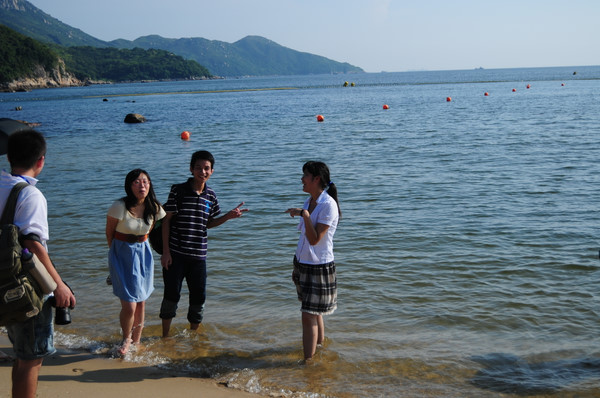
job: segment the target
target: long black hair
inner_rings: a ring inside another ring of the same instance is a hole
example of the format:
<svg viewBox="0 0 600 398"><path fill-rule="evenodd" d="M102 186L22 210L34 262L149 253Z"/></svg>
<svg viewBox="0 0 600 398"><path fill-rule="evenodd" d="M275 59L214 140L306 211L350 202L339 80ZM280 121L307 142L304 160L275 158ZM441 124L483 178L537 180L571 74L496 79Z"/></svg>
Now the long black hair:
<svg viewBox="0 0 600 398"><path fill-rule="evenodd" d="M338 207L338 212L341 219L342 213L339 204L338 197L338 193L336 185L331 181L329 168L324 162L316 161L308 161L303 165L302 172L311 174L314 177L320 177L320 182L321 188L327 192L335 201Z"/></svg>
<svg viewBox="0 0 600 398"><path fill-rule="evenodd" d="M160 210L161 206L160 202L156 198L150 176L145 170L137 168L129 172L126 177L124 186L127 195L122 198L128 211L137 204L138 200L132 190L132 184L141 174L145 174L147 176L149 183L148 193L144 201L145 208L144 209L144 220L146 224L150 225Z"/></svg>

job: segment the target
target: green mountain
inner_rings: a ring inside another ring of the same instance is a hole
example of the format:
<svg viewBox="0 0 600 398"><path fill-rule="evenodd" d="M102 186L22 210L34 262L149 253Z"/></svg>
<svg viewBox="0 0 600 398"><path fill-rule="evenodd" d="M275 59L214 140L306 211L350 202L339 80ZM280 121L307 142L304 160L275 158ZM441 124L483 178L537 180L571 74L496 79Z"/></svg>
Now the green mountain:
<svg viewBox="0 0 600 398"><path fill-rule="evenodd" d="M333 61L324 57L293 50L259 36L248 36L232 44L220 41L195 38L168 39L157 35L151 35L138 38L133 41L120 40L109 42L113 46L123 48L130 48L139 47L147 49L152 48L160 48L182 56L188 59L192 59L205 66L214 74L219 76L270 75L291 75L345 73L363 72L362 69L349 64Z"/></svg>
<svg viewBox="0 0 600 398"><path fill-rule="evenodd" d="M141 37L133 41L121 39L109 42L99 40L48 15L25 0L0 0L0 23L10 27L19 32L44 42L67 46L112 47L130 49L137 47L148 49L161 49L195 61L208 68L213 75L222 76L317 74L364 72L361 68L346 63L342 63L323 57L290 49L264 38L256 36L249 36L233 43L196 38L169 39L154 35Z"/></svg>
<svg viewBox="0 0 600 398"><path fill-rule="evenodd" d="M0 58L2 61L0 64L0 82L7 82L23 78L27 78L34 77L36 68L40 67L44 70L51 70L57 67L59 63L58 56L46 46L31 38L16 32L4 26L0 25Z"/></svg>
<svg viewBox="0 0 600 398"><path fill-rule="evenodd" d="M0 0L0 23L18 32L42 42L52 43L64 46L83 46L108 47L107 43L95 38L52 17L25 0Z"/></svg>
<svg viewBox="0 0 600 398"><path fill-rule="evenodd" d="M3 25L0 25L0 91L27 90L37 88L81 85L90 80L126 81L211 78L209 71L195 61L188 60L164 50L152 49L146 50L139 48L132 49L100 48L88 46L67 47L42 43L32 38L19 33Z"/></svg>
<svg viewBox="0 0 600 398"><path fill-rule="evenodd" d="M106 48L87 47L65 47L57 48L57 51L69 69L78 78L82 80L86 79L99 80L124 81L185 79L206 78L212 77L208 70L193 60L186 60L182 57L163 50L151 49L145 50L140 48L128 49Z"/></svg>

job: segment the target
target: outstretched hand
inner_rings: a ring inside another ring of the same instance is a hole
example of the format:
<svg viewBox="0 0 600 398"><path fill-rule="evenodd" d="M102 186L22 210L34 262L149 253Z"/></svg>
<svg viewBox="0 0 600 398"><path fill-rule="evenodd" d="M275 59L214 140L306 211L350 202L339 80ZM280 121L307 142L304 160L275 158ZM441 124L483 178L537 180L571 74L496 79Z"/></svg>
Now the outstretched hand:
<svg viewBox="0 0 600 398"><path fill-rule="evenodd" d="M232 219L242 217L242 216L244 212L248 212L250 210L247 208L241 209L241 206L243 206L245 202L241 202L238 206L231 210L227 213L228 219Z"/></svg>

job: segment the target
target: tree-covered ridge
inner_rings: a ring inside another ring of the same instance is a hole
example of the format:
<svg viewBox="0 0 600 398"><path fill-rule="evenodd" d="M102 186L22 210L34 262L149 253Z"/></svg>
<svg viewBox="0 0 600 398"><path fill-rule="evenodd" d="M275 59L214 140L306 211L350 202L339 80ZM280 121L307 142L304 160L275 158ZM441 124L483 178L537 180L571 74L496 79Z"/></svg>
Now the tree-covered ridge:
<svg viewBox="0 0 600 398"><path fill-rule="evenodd" d="M195 61L207 68L213 75L222 76L294 75L364 72L361 68L345 63L339 62L317 55L301 52L285 47L265 38L257 36L248 36L234 43L198 38L190 38L170 39L155 35L144 36L132 41L122 39L106 42L93 37L52 17L25 0L0 0L0 23L10 27L19 32L42 42L67 46L90 46L102 48L111 47L132 49L137 47L147 49L161 49Z"/></svg>
<svg viewBox="0 0 600 398"><path fill-rule="evenodd" d="M192 38L170 39L155 35L139 37L135 41L118 40L108 43L116 47L127 48L139 47L144 48L160 48L193 60L205 66L214 74L220 76L300 75L311 74L350 73L363 72L361 68L352 65L331 60L325 57L290 49L260 36L248 36L234 43L229 43L201 38Z"/></svg>
<svg viewBox="0 0 600 398"><path fill-rule="evenodd" d="M59 59L63 60L67 71L83 81L87 80L128 81L182 79L205 78L211 77L210 72L204 67L194 61L186 60L181 57L163 50L147 50L136 48L131 50L112 48L80 47L63 47L56 45L50 46L23 35L5 26L0 25L0 83L6 83L24 78L37 77L44 71L49 75L51 70L55 69L59 63Z"/></svg>
<svg viewBox="0 0 600 398"><path fill-rule="evenodd" d="M50 70L54 68L58 65L58 56L46 46L31 38L18 33L0 24L0 82L6 82L33 76L35 69L41 67L46 70Z"/></svg>
<svg viewBox="0 0 600 398"><path fill-rule="evenodd" d="M210 72L204 67L193 61L186 60L181 57L163 50L133 48L135 49L99 48L87 46L85 47L66 47L58 48L58 52L70 71L79 79L108 80L117 82L125 81L183 79L206 78L211 77Z"/></svg>
<svg viewBox="0 0 600 398"><path fill-rule="evenodd" d="M88 45L96 47L106 47L107 43L94 37L78 29L70 26L47 14L27 1L23 0L0 0L0 23L10 28L38 41L57 44L63 46L83 46Z"/></svg>

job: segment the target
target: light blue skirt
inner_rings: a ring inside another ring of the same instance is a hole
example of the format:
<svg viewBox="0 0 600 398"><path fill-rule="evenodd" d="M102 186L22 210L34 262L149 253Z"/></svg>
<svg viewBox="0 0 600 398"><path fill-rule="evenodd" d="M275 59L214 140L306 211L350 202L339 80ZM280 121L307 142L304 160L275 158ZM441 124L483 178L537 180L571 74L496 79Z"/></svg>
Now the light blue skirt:
<svg viewBox="0 0 600 398"><path fill-rule="evenodd" d="M112 281L113 293L122 300L129 302L141 302L147 300L154 289L154 263L151 249L147 240L139 243L128 243L113 238L108 257L110 274Z"/></svg>

